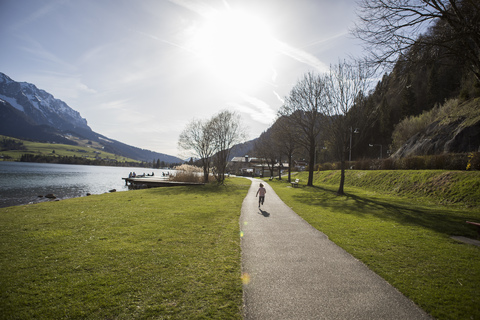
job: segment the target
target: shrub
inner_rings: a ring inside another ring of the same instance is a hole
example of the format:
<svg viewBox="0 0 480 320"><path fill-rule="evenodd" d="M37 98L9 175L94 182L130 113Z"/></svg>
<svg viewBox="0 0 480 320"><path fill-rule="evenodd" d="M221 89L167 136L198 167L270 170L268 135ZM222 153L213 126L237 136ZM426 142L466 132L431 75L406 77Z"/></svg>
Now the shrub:
<svg viewBox="0 0 480 320"><path fill-rule="evenodd" d="M334 163L325 163L317 165L318 167L318 171L322 171L335 170L338 168L340 168L341 167L336 165L338 164Z"/></svg>
<svg viewBox="0 0 480 320"><path fill-rule="evenodd" d="M430 169L443 169L445 168L446 160L448 157L447 155L443 154L439 155L435 155L429 156L426 158L426 167Z"/></svg>
<svg viewBox="0 0 480 320"><path fill-rule="evenodd" d="M480 170L480 152L472 152L468 154L468 161L467 165L466 170Z"/></svg>
<svg viewBox="0 0 480 320"><path fill-rule="evenodd" d="M480 152L472 152L468 154L445 154L422 156L416 156L405 158L396 159L392 158L380 159L363 159L358 161L346 162L346 169L365 170L480 170ZM335 170L340 169L340 163L324 163L322 164L316 164L316 170L318 171Z"/></svg>
<svg viewBox="0 0 480 320"><path fill-rule="evenodd" d="M392 148L396 150L402 147L407 141L409 139L424 130L429 125L437 119L438 115L441 111L440 107L436 106L436 107L417 116L411 116L404 119L396 125L392 134Z"/></svg>
<svg viewBox="0 0 480 320"><path fill-rule="evenodd" d="M381 169L384 170L394 170L395 168L395 161L393 159L389 158L385 159L383 159Z"/></svg>

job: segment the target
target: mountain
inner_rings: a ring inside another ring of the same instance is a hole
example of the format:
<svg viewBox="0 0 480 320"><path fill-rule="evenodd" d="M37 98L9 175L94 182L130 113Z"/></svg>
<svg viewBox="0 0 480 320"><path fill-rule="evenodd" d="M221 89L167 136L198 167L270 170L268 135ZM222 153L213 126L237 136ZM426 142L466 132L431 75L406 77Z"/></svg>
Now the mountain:
<svg viewBox="0 0 480 320"><path fill-rule="evenodd" d="M85 139L97 142L102 145L105 151L140 161L150 161L158 159L167 163L179 163L183 162L180 158L131 146L109 138L93 131L88 125L86 119L82 118L79 112L74 110L65 103L44 90L38 89L34 84L23 82L16 82L0 71L0 135L43 142L50 142L77 145L76 139Z"/></svg>
<svg viewBox="0 0 480 320"><path fill-rule="evenodd" d="M254 150L255 144L258 139L259 138L255 138L255 139L247 141L243 143L233 146L230 152L230 156L231 158L236 157L243 157L243 156L251 154Z"/></svg>

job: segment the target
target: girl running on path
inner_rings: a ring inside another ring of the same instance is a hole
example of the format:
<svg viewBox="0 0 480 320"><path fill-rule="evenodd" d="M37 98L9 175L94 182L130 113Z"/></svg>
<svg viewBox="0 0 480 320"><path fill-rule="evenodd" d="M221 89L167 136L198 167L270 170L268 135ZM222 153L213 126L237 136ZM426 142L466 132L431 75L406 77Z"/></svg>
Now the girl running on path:
<svg viewBox="0 0 480 320"><path fill-rule="evenodd" d="M260 205L263 205L265 198L266 190L263 185L264 184L260 183L260 186L257 192L256 197L260 194L259 199L259 203L258 207L260 207Z"/></svg>

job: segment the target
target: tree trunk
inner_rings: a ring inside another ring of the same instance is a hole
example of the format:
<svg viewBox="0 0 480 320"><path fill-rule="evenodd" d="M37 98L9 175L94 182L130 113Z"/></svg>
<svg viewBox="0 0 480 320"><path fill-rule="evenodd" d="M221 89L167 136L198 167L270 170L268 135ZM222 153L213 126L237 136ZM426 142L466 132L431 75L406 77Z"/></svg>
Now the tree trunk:
<svg viewBox="0 0 480 320"><path fill-rule="evenodd" d="M289 183L291 182L291 178L292 162L292 156L289 156L289 161L288 176L288 181Z"/></svg>
<svg viewBox="0 0 480 320"><path fill-rule="evenodd" d="M307 186L313 186L313 177L315 157L315 147L313 146L312 148L312 145L309 151L309 164L308 166L309 170L309 174L308 179Z"/></svg>
<svg viewBox="0 0 480 320"><path fill-rule="evenodd" d="M208 183L209 175L208 169L204 168L204 183Z"/></svg>
<svg viewBox="0 0 480 320"><path fill-rule="evenodd" d="M210 168L209 159L202 159L202 164L204 176L204 183L208 183Z"/></svg>
<svg viewBox="0 0 480 320"><path fill-rule="evenodd" d="M337 192L337 195L344 195L344 191L345 173L345 158L343 155L341 162L341 176L339 188Z"/></svg>
<svg viewBox="0 0 480 320"><path fill-rule="evenodd" d="M280 181L281 179L281 173L282 165L282 161L280 158L279 162L278 171L278 177Z"/></svg>

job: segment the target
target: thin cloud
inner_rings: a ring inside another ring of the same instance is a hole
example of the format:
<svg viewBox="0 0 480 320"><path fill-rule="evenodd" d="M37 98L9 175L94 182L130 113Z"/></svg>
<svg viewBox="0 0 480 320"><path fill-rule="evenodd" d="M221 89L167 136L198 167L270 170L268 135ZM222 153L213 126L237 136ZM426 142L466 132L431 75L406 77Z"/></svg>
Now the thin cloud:
<svg viewBox="0 0 480 320"><path fill-rule="evenodd" d="M275 91L273 91L274 94L281 103L284 104L285 102L285 100Z"/></svg>
<svg viewBox="0 0 480 320"><path fill-rule="evenodd" d="M197 1L181 0L168 0L172 3L182 7L198 14L202 16L206 17L212 14L212 13L216 11L211 7L201 3Z"/></svg>
<svg viewBox="0 0 480 320"><path fill-rule="evenodd" d="M156 41L158 41L183 50L190 52L192 52L193 51L186 47L176 43L160 38L154 35L139 31L136 31L137 33L147 37Z"/></svg>
<svg viewBox="0 0 480 320"><path fill-rule="evenodd" d="M23 37L28 46L21 47L22 50L30 54L34 57L41 62L51 63L55 65L60 66L64 69L70 72L76 72L76 67L66 62L50 51L45 48L40 42L32 38L28 37Z"/></svg>
<svg viewBox="0 0 480 320"><path fill-rule="evenodd" d="M275 82L278 76L278 73L275 68L272 67L271 70L272 68L272 82Z"/></svg>
<svg viewBox="0 0 480 320"><path fill-rule="evenodd" d="M47 4L43 6L38 10L27 16L23 19L18 21L10 26L11 29L14 30L18 29L24 26L32 23L40 19L54 11L62 5L66 3L68 1L64 0L60 0L58 1L54 1Z"/></svg>
<svg viewBox="0 0 480 320"><path fill-rule="evenodd" d="M265 102L257 98L247 95L243 93L239 93L241 97L245 100L246 104L236 103L229 103L230 106L234 107L238 110L247 114L254 120L264 124L271 124L276 117L276 113L274 109L269 105Z"/></svg>
<svg viewBox="0 0 480 320"><path fill-rule="evenodd" d="M319 45L321 44L324 45L332 41L342 37L349 34L349 32L347 31L343 31L345 32L338 33L330 37L325 39L317 40L311 42L304 47L309 47Z"/></svg>
<svg viewBox="0 0 480 320"><path fill-rule="evenodd" d="M301 49L293 47L283 42L277 40L276 43L277 50L283 54L292 58L298 61L308 65L316 69L321 72L328 72L328 66L317 58L311 54Z"/></svg>

